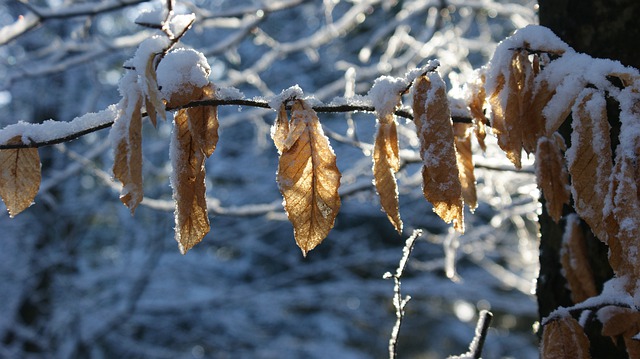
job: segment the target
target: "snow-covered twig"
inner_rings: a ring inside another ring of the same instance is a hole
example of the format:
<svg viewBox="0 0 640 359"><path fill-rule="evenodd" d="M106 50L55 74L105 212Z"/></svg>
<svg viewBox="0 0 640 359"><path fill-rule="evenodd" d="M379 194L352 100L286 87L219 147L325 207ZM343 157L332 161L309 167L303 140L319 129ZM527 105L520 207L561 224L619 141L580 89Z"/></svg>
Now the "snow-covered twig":
<svg viewBox="0 0 640 359"><path fill-rule="evenodd" d="M396 358L397 354L397 348L398 336L402 321L404 317L404 308L411 298L410 296L402 297L401 290L401 278L408 262L409 257L414 247L416 239L423 233L420 229L414 230L413 234L406 240L403 250L403 255L400 260L395 275L390 272L386 272L382 278L387 279L394 278L394 291L393 302L396 314L396 321L391 334L389 342L389 355L390 359Z"/></svg>

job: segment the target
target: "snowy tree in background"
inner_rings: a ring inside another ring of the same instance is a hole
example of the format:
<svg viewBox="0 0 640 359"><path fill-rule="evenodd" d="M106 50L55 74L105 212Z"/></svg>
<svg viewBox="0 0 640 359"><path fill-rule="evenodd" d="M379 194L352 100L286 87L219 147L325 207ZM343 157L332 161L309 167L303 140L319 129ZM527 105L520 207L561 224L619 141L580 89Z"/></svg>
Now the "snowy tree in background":
<svg viewBox="0 0 640 359"><path fill-rule="evenodd" d="M635 353L636 321L622 325L623 319L635 315L636 248L635 125L638 119L638 70L575 52L546 28L535 26L534 3L385 1L155 3L137 1L59 4L6 4L0 39L4 46L2 105L11 116L0 131L0 194L12 218L3 218L6 285L0 322L3 355L184 357L369 357L383 354L394 315L387 311L389 287L380 277L397 262L401 239L413 232L396 275L393 303L397 319L389 347L389 355L445 355L466 350L478 308L496 312L496 335L487 335L486 314L480 315L479 333L464 357L478 357L486 338L485 356L538 356L532 326L536 313L530 293L537 270L537 187L545 194L545 209L556 222L567 224L562 263L574 306L556 309L541 321L544 358L588 356L589 341L581 329L601 324L603 337L622 338L629 354ZM609 260L616 274L601 293L593 289L579 236L570 234L576 220L562 211L570 205L611 250ZM624 130L612 152L604 107L605 98L618 102ZM567 144L556 132L571 113L574 138ZM400 294L400 276L414 299L409 307ZM183 255L178 257L166 239L174 236ZM416 246L417 227L427 231ZM484 136L489 125L498 142ZM292 236L305 257L291 248ZM128 209L117 205L115 191ZM404 274L409 252L413 258ZM73 120L40 122L48 118Z"/></svg>

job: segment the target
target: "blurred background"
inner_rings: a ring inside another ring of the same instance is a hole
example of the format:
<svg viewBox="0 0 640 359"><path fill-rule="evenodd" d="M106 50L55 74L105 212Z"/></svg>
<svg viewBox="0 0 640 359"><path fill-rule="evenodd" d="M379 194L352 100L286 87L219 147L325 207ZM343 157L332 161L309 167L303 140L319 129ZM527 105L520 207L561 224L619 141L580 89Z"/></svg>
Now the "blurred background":
<svg viewBox="0 0 640 359"><path fill-rule="evenodd" d="M172 122L161 122L157 129L145 121L143 138L145 199L133 217L118 199L119 185L112 180L113 156L105 129L67 143L39 149L44 177L33 207L11 219L1 203L0 229L0 358L384 358L395 317L392 282L381 277L397 267L406 238L416 229L423 229L402 280L403 295L412 295L400 333L398 353L400 358L440 358L465 352L472 338L478 310L489 309L496 315L482 356L489 358L537 358L537 339L533 330L537 315L533 290L538 268L537 192L530 160L517 172L491 140L486 153L475 147L479 204L474 214L466 212L466 234L454 234L432 211L421 190L420 163L416 162L418 141L411 122L400 118L399 138L406 160L398 176L404 233L397 234L381 209L372 181L370 149L375 131L374 113L320 114L320 119L336 153L343 176L341 190L343 206L327 239L304 259L296 245L275 180L277 152L268 134L276 114L273 110L220 106L220 139L216 152L207 162L207 189L212 231L184 257L174 241L168 146ZM247 98L272 96L297 83L306 94L328 103L337 96L365 95L379 75L399 76L436 58L440 61L439 71L454 95L490 57L497 43L518 28L538 21L534 1L460 0L323 0L308 1L195 0L176 2L176 13L196 13L196 22L180 44L203 52L212 68L211 79L218 86L239 88ZM68 121L87 112L97 112L120 100L117 85L124 72L123 64L154 31L133 24L140 11L164 7L161 1L10 0L0 3L0 127L21 121L37 123L49 119ZM13 31L19 21L36 24L24 33Z"/></svg>

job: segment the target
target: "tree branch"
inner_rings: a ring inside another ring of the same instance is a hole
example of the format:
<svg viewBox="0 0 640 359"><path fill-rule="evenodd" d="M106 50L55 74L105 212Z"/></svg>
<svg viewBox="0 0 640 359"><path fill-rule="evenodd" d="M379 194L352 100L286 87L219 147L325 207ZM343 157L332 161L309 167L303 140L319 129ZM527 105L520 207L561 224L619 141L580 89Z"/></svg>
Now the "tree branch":
<svg viewBox="0 0 640 359"><path fill-rule="evenodd" d="M101 130L112 126L115 121L111 120L88 127L84 129L71 132L65 135L39 140L31 140L27 143L11 144L0 144L0 149L36 148L58 144L71 141L93 132ZM263 108L271 108L266 100L232 98L230 99L216 99L197 101L192 102L180 108L185 108L203 106L231 106L236 105L241 106ZM367 112L374 113L375 109L373 105L347 104L323 104L312 106L315 111L321 113ZM14 130L16 134L28 139L36 138L35 133L38 129L38 124L22 124L27 126L21 131ZM400 109L395 111L396 116L412 119L412 115L407 109ZM471 123L472 119L461 117L454 117L452 122L460 122ZM85 115L74 119L73 122L78 122L78 127L82 127L79 123L83 122ZM0 136L7 128L18 125L9 125L0 131ZM168 112L179 108L167 108ZM288 111L291 106L287 106ZM146 116L145 112L142 116ZM32 134L28 133L32 130Z"/></svg>

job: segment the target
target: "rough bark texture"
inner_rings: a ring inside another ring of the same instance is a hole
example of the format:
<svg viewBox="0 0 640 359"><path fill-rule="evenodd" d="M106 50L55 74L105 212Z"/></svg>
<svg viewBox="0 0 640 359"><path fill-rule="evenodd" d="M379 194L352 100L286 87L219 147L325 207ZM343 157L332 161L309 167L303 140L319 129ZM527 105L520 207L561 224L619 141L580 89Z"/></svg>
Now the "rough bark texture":
<svg viewBox="0 0 640 359"><path fill-rule="evenodd" d="M595 57L619 60L625 65L640 68L640 54L637 50L637 44L640 37L640 2L636 0L539 0L539 7L540 24L549 28L576 50ZM539 219L541 236L540 251L540 271L537 289L540 318L544 317L557 307L571 305L571 300L566 285L566 281L560 272L559 250L563 232L564 220L559 224L554 223L544 210ZM607 261L607 247L595 237L586 224L582 223L596 286L600 292L603 283L614 275ZM599 333L601 328L590 327L587 331L591 344L591 353L593 358L627 358L623 344L614 345L610 339L601 337ZM612 146L616 147L619 128L619 112L616 104L609 101L607 110L612 129ZM569 120L558 130L569 145L571 129ZM570 209L565 206L565 212Z"/></svg>

